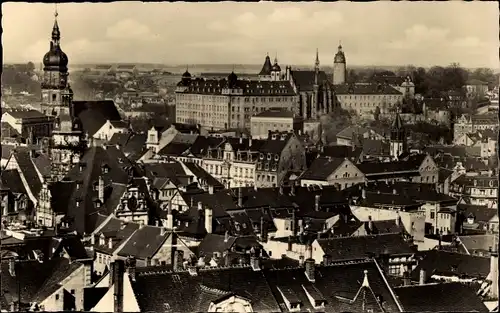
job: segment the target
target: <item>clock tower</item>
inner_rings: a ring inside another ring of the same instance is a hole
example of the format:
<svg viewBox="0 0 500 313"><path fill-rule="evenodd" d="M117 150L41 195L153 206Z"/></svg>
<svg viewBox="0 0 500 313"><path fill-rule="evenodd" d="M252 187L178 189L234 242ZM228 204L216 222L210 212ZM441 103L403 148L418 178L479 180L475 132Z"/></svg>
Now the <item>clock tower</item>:
<svg viewBox="0 0 500 313"><path fill-rule="evenodd" d="M52 162L52 176L57 180L62 179L69 171L74 164L78 163L86 147L81 122L74 114L73 109L73 92L68 82L68 56L62 51L60 43L60 32L57 20L58 13L56 12L49 52L46 53L43 59L43 68L44 74L41 86L42 93L41 112L55 118L55 122L52 134L50 154Z"/></svg>

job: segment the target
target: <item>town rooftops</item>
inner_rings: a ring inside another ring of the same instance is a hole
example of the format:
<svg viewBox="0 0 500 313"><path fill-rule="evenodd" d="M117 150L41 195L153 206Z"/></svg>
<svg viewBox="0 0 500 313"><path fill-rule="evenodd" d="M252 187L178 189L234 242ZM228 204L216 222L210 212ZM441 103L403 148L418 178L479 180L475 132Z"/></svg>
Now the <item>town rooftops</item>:
<svg viewBox="0 0 500 313"><path fill-rule="evenodd" d="M331 257L332 262L364 259L368 257L379 257L383 255L411 255L415 253L415 251L410 244L404 239L403 235L395 233L386 234L362 236L340 237L321 239L317 240L319 245L323 250L325 254Z"/></svg>
<svg viewBox="0 0 500 313"><path fill-rule="evenodd" d="M22 110L18 109L20 110L15 110L7 111L8 114L17 119L23 119L40 118L44 118L48 117L44 114L36 110Z"/></svg>
<svg viewBox="0 0 500 313"><path fill-rule="evenodd" d="M134 233L124 246L118 253L121 256L133 256L139 259L144 259L153 257L166 241L168 237L172 235L172 232L168 231L163 231L161 227L149 226L146 225L140 228L136 231Z"/></svg>
<svg viewBox="0 0 500 313"><path fill-rule="evenodd" d="M304 173L299 179L306 180L319 180L323 181L327 180L330 175L342 164L347 161L343 158L320 157L313 161L311 165Z"/></svg>
<svg viewBox="0 0 500 313"><path fill-rule="evenodd" d="M299 91L303 92L312 91L315 81L315 70L295 70L295 69L291 71L291 75L293 79L296 86L298 87ZM321 85L330 83L327 74L323 71L319 71L318 76L318 84Z"/></svg>

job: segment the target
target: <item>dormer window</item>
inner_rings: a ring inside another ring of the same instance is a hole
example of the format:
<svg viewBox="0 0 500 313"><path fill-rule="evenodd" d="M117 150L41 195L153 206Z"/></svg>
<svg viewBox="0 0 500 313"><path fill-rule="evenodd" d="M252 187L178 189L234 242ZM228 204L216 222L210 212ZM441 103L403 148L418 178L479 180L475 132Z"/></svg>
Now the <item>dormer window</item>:
<svg viewBox="0 0 500 313"><path fill-rule="evenodd" d="M262 153L260 153L260 159L263 160L264 158L264 154Z"/></svg>
<svg viewBox="0 0 500 313"><path fill-rule="evenodd" d="M277 153L275 156L275 161L278 161L279 160L279 156Z"/></svg>
<svg viewBox="0 0 500 313"><path fill-rule="evenodd" d="M267 160L271 160L271 153L268 153L267 158Z"/></svg>
<svg viewBox="0 0 500 313"><path fill-rule="evenodd" d="M106 174L107 173L109 172L109 166L105 164L104 166L103 164L102 171L102 172Z"/></svg>

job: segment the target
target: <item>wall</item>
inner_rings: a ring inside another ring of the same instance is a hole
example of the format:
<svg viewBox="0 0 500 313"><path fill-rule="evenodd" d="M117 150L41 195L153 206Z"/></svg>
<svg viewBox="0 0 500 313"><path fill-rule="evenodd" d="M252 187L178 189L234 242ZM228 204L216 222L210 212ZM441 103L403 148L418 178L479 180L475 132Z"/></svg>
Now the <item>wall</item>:
<svg viewBox="0 0 500 313"><path fill-rule="evenodd" d="M356 184L361 183L366 181L365 175L351 162L349 160L345 160L330 176L329 174L328 181L329 185L339 184L342 189L352 186Z"/></svg>
<svg viewBox="0 0 500 313"><path fill-rule="evenodd" d="M123 312L140 312L140 309L136 299L135 294L132 288L129 276L125 272L123 282ZM91 309L91 312L114 312L114 289L112 286L103 297L96 305L95 307Z"/></svg>
<svg viewBox="0 0 500 313"><path fill-rule="evenodd" d="M267 117L251 116L251 135L253 139L267 139L269 130L274 131L288 132L294 129L294 118L284 117Z"/></svg>
<svg viewBox="0 0 500 313"><path fill-rule="evenodd" d="M60 283L64 286L56 291L43 301L40 304L44 306L44 311L63 311L64 300L64 289L71 294L71 290L74 290L75 303L77 311L82 311L83 309L84 298L83 293L84 293L84 289L87 285L86 279L86 270L84 265L81 265L81 267L75 271L69 276ZM58 294L58 300L56 298Z"/></svg>

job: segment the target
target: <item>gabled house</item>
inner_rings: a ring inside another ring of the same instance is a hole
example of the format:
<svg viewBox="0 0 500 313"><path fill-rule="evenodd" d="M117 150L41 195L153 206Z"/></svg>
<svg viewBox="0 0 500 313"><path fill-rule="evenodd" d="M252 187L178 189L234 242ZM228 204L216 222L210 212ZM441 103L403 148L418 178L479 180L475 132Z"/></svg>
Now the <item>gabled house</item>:
<svg viewBox="0 0 500 313"><path fill-rule="evenodd" d="M311 165L300 177L301 186L318 185L327 185L338 186L340 190L365 181L365 176L349 159L345 158L318 157Z"/></svg>
<svg viewBox="0 0 500 313"><path fill-rule="evenodd" d="M106 120L106 121L92 136L94 139L101 140L106 142L112 138L114 134L121 134L129 132L129 126L126 122L120 121L122 120L114 121Z"/></svg>

